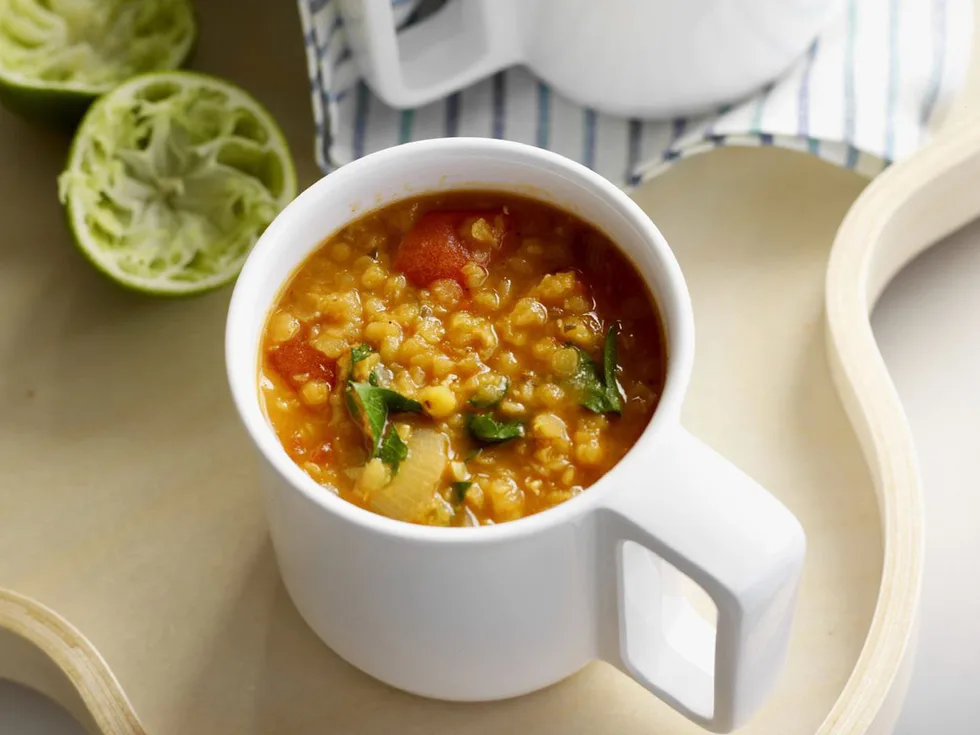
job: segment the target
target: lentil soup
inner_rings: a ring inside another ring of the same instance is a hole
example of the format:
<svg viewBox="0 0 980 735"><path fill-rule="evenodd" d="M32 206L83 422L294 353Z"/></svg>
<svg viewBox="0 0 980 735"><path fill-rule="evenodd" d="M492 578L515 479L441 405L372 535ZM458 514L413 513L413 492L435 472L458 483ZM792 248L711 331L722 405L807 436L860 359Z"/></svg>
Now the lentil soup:
<svg viewBox="0 0 980 735"><path fill-rule="evenodd" d="M361 507L404 521L433 525L487 525L512 520L548 509L582 492L616 464L641 435L656 407L665 381L666 357L663 325L651 294L632 264L604 234L573 215L532 199L493 192L457 192L406 199L369 213L328 238L294 274L267 320L262 343L260 390L266 414L289 456L324 488Z"/></svg>

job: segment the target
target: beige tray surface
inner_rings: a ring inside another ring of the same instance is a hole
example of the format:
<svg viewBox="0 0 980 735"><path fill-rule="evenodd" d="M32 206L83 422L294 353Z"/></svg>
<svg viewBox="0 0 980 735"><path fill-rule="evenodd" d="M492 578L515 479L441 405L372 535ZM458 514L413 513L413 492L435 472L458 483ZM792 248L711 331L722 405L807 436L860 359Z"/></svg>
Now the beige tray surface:
<svg viewBox="0 0 980 735"><path fill-rule="evenodd" d="M0 674L47 692L98 733L468 733L531 732L656 734L699 732L629 680L601 663L535 696L489 705L457 705L422 700L385 688L347 665L320 643L298 617L279 580L267 537L251 450L235 419L224 379L222 336L228 291L189 301L147 301L115 289L85 264L67 239L53 185L66 151L66 141L0 113L0 196L4 223L0 246L0 636ZM904 692L917 610L921 546L917 476L907 428L867 327L866 279L876 292L905 259L968 215L963 201L948 221L910 232L885 260L870 260L874 218L854 210L835 249L828 308L834 348L829 361L824 338L825 275L835 230L866 182L806 156L776 151L729 150L691 160L644 188L636 197L672 243L689 281L695 306L699 347L684 423L779 495L801 519L808 533L809 551L789 664L776 693L745 733L889 732ZM202 40L195 66L242 81L284 121L306 184L313 180L307 83L293 4L217 0L201 4ZM887 213L888 180L907 181L896 167L867 191ZM850 421L836 393L829 364L850 413Z"/></svg>

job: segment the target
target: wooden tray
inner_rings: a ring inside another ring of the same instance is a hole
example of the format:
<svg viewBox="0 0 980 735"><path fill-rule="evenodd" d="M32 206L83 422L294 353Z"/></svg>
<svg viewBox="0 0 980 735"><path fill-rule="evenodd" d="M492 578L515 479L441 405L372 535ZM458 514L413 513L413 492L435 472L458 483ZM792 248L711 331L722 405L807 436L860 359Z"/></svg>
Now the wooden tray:
<svg viewBox="0 0 980 735"><path fill-rule="evenodd" d="M0 120L0 197L4 226L0 244L0 611L0 675L46 692L73 712L94 734L268 733L691 733L699 731L616 671L600 663L541 693L499 704L461 705L421 700L385 687L354 670L327 649L300 620L279 582L267 537L251 449L235 418L225 383L221 344L228 291L189 301L148 301L117 290L90 269L72 247L61 222L54 181L66 149L66 141L3 116ZM980 134L962 132L876 180L848 215L829 257L835 230L865 182L806 156L774 150L730 150L692 159L638 192L637 198L674 246L690 284L697 320L699 348L684 423L780 496L803 521L810 549L789 665L772 699L744 733L889 733L907 684L917 618L922 542L918 477L908 429L874 343L866 315L886 282L911 256L980 212L980 200L967 194L980 171ZM202 2L202 38L197 67L239 80L263 99L286 124L307 184L314 178L308 147L310 124L298 24L289 3Z"/></svg>

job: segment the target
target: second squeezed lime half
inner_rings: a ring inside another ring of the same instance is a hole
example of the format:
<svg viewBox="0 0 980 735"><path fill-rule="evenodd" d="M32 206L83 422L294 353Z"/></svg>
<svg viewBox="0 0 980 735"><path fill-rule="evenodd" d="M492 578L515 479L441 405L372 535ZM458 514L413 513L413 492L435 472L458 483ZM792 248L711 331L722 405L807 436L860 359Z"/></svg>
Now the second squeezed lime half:
<svg viewBox="0 0 980 735"><path fill-rule="evenodd" d="M68 123L76 121L93 100L133 76L151 71L176 69L185 62L197 36L191 0L0 0L0 103L24 116Z"/></svg>

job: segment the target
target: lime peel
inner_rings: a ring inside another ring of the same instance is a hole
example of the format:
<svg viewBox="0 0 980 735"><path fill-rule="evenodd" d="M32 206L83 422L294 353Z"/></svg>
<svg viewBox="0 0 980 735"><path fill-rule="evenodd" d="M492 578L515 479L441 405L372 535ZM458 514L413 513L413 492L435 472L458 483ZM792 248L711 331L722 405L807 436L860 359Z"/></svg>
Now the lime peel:
<svg viewBox="0 0 980 735"><path fill-rule="evenodd" d="M59 192L78 246L97 267L119 283L142 292L164 295L185 295L209 290L234 280L253 244L282 208L296 195L296 175L285 137L270 114L242 89L222 80L192 72L158 72L135 77L94 103L76 133L66 169L59 179Z"/></svg>

